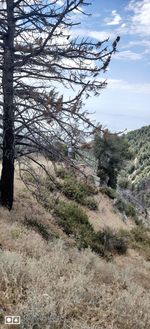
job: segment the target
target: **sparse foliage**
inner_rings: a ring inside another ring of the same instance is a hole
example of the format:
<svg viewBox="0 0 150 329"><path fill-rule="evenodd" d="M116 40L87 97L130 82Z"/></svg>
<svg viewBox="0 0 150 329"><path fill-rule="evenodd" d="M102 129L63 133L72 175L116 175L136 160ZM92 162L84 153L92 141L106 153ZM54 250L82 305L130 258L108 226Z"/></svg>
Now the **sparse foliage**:
<svg viewBox="0 0 150 329"><path fill-rule="evenodd" d="M1 47L0 56L1 84L0 92L2 97L0 102L2 123L1 127L1 135L3 139L2 145L3 151L1 186L1 200L3 205L11 209L13 201L14 160L24 155L39 151L47 152L52 159L57 159L64 155L57 147L57 142L63 142L71 139L72 135L77 135L84 128L85 132L90 126L94 128L89 119L86 112L81 110L83 103L83 97L89 97L91 92L96 96L106 86L106 82L99 79L99 73L105 72L111 59L111 56L116 50L119 37L108 48L108 40L102 40L102 42L94 42L85 38L73 38L73 29L76 24L74 21L74 15L75 11L85 12L84 10L89 3L84 0L66 0L62 3L58 0L49 1L45 0L34 0L30 1L26 0L0 0L0 43ZM68 96L68 89L73 90L73 95ZM77 130L75 134L74 127Z"/></svg>

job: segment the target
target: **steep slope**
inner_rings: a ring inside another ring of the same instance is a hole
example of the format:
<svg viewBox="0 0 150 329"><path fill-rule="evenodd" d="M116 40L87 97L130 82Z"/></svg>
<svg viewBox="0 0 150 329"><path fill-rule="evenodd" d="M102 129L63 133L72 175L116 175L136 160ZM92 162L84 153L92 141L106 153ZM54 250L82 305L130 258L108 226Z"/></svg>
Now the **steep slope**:
<svg viewBox="0 0 150 329"><path fill-rule="evenodd" d="M15 181L16 187L15 200L13 210L10 212L0 207L0 214L0 328L5 329L4 316L17 315L21 316L21 324L17 326L20 329L46 329L50 328L63 329L104 329L108 328L121 329L149 329L150 325L150 315L149 311L150 305L150 262L146 260L134 250L129 250L125 256L117 256L112 262L108 262L89 250L78 250L75 246L72 239L65 234L57 225L48 211L45 210L32 196L26 189L17 175ZM100 208L111 207L108 199L104 197L100 201ZM49 240L42 229L42 227L47 229ZM34 227L35 221L41 224L39 233L39 226ZM104 217L108 217L108 213L104 210ZM26 225L27 219L32 226ZM16 327L9 325L9 329L13 329ZM106 218L107 223L109 224L108 218Z"/></svg>
<svg viewBox="0 0 150 329"><path fill-rule="evenodd" d="M127 165L121 173L122 179L124 179L124 183L122 187L127 187L126 192L124 189L124 196L129 198L138 205L142 209L148 209L145 211L149 211L150 205L150 125L134 131L129 132L126 136L130 145L131 149L133 153L133 160L129 161ZM146 217L146 212L145 215Z"/></svg>
<svg viewBox="0 0 150 329"><path fill-rule="evenodd" d="M128 171L130 175L130 177L136 188L137 187L142 188L142 183L143 181L143 188L145 189L149 186L150 188L150 126L146 126L148 127L142 127L141 129L130 132L127 134L127 138L130 144L135 156L132 165L129 169ZM146 183L147 180L147 184L145 184L144 185L144 181Z"/></svg>

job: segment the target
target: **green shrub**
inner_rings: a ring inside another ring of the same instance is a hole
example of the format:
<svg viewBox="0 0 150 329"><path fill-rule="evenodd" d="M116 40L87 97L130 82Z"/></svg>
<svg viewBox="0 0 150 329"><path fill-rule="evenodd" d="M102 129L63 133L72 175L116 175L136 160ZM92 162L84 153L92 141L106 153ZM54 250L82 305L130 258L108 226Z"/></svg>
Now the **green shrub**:
<svg viewBox="0 0 150 329"><path fill-rule="evenodd" d="M137 226L137 227L132 229L131 231L131 235L137 243L139 243L143 245L148 245L150 248L150 234L148 230L149 229L147 229L143 226Z"/></svg>
<svg viewBox="0 0 150 329"><path fill-rule="evenodd" d="M142 225L143 227L143 221L140 219L139 218L137 215L134 217L134 220L136 225L141 227Z"/></svg>
<svg viewBox="0 0 150 329"><path fill-rule="evenodd" d="M83 182L76 180L73 176L71 177L65 177L63 186L62 190L64 194L66 197L79 203L80 204L85 205L91 209L97 209L96 201L92 200L94 199L87 198L91 195L97 193L97 192L93 186L87 183L82 181Z"/></svg>
<svg viewBox="0 0 150 329"><path fill-rule="evenodd" d="M63 229L65 233L69 235L73 235L76 241L77 245L79 249L85 248L92 247L92 242L94 239L95 233L93 229L93 228L89 222L88 217L82 208L78 207L76 204L72 203L67 203L62 201L56 206L55 210L55 214L57 218L58 223Z"/></svg>
<svg viewBox="0 0 150 329"><path fill-rule="evenodd" d="M94 235L91 240L89 245L92 251L103 257L107 257L108 255L106 251L105 247L99 240L96 236L97 235Z"/></svg>
<svg viewBox="0 0 150 329"><path fill-rule="evenodd" d="M130 240L129 239L131 235L129 230L124 229L120 229L118 233L120 237L125 238L126 240Z"/></svg>
<svg viewBox="0 0 150 329"><path fill-rule="evenodd" d="M125 212L127 216L130 216L134 218L135 216L136 218L136 210L133 204L132 204L128 202L127 204L126 202L126 207Z"/></svg>
<svg viewBox="0 0 150 329"><path fill-rule="evenodd" d="M14 227L13 229L12 227L10 234L11 232L11 235L12 239L16 240L20 237L21 233L21 229L16 227Z"/></svg>
<svg viewBox="0 0 150 329"><path fill-rule="evenodd" d="M111 188L106 186L107 187L100 187L100 192L103 194L107 195L109 198L114 199L117 197L117 194L115 190Z"/></svg>
<svg viewBox="0 0 150 329"><path fill-rule="evenodd" d="M95 195L98 194L98 190L92 182L88 182L80 181L80 186L87 196Z"/></svg>
<svg viewBox="0 0 150 329"><path fill-rule="evenodd" d="M73 234L78 231L78 225L86 225L88 228L91 227L91 226L88 220L88 217L82 208L81 208L72 202L68 203L63 201L60 201L56 206L54 210L55 215L58 217L58 221L64 229L67 234Z"/></svg>
<svg viewBox="0 0 150 329"><path fill-rule="evenodd" d="M56 176L62 179L63 179L68 175L67 171L64 167L60 167L58 168L57 168L56 172Z"/></svg>
<svg viewBox="0 0 150 329"><path fill-rule="evenodd" d="M48 240L52 239L53 236L50 234L49 233L47 227L41 223L38 222L37 219L31 218L32 219L25 217L25 219L24 224L28 227L32 228L33 229L37 232L47 241L50 241Z"/></svg>
<svg viewBox="0 0 150 329"><path fill-rule="evenodd" d="M58 222L64 230L66 234L73 235L76 241L78 249L84 249L89 247L94 251L100 254L100 255L104 255L103 247L95 238L96 236L94 230L92 226L89 222L87 214L79 207L76 204L63 202L61 201L57 206L55 210L55 215L57 216Z"/></svg>
<svg viewBox="0 0 150 329"><path fill-rule="evenodd" d="M51 211L54 207L56 202L56 197L47 189L43 186L41 184L40 189L36 190L33 194L36 199L37 199L38 203L40 203L47 211Z"/></svg>
<svg viewBox="0 0 150 329"><path fill-rule="evenodd" d="M92 251L97 253L102 256L106 256L109 253L117 252L118 254L122 254L126 252L127 247L123 239L110 231L106 230L102 232L95 233L95 232L92 226L89 222L88 217L84 211L74 203L67 203L62 201L58 203L55 209L55 214L57 218L58 223L64 230L66 234L73 235L76 241L76 243L79 249L86 248L90 247Z"/></svg>
<svg viewBox="0 0 150 329"><path fill-rule="evenodd" d="M150 229L146 228L141 224L140 225L134 228L130 231L122 230L120 231L120 235L125 238L128 243L128 244L132 249L136 249L142 253L148 262L149 260L150 262Z"/></svg>
<svg viewBox="0 0 150 329"><path fill-rule="evenodd" d="M126 208L125 202L121 199L117 199L115 202L115 205L117 209L121 212L125 212L125 208Z"/></svg>
<svg viewBox="0 0 150 329"><path fill-rule="evenodd" d="M77 181L72 178L66 178L64 181L63 187L63 191L64 195L70 199L74 200L75 201L82 204L84 203L84 199L86 196L86 194L84 190Z"/></svg>
<svg viewBox="0 0 150 329"><path fill-rule="evenodd" d="M126 189L131 187L130 181L126 178L121 177L123 178L120 177L118 181L118 184L120 188Z"/></svg>
<svg viewBox="0 0 150 329"><path fill-rule="evenodd" d="M92 198L89 197L85 199L84 204L87 208L88 207L90 210L97 210L98 209L98 205L96 201L97 200L95 200Z"/></svg>
<svg viewBox="0 0 150 329"><path fill-rule="evenodd" d="M124 239L116 233L114 233L109 229L105 229L105 230L97 232L96 235L96 240L100 242L104 247L105 252L106 251L113 252L117 252L118 254L122 254L126 253L127 249L127 245Z"/></svg>
<svg viewBox="0 0 150 329"><path fill-rule="evenodd" d="M123 213L123 211L126 215L127 216L129 217L130 216L134 218L137 218L136 210L133 204L129 202L124 201L122 198L120 198L116 200L115 205L118 210Z"/></svg>

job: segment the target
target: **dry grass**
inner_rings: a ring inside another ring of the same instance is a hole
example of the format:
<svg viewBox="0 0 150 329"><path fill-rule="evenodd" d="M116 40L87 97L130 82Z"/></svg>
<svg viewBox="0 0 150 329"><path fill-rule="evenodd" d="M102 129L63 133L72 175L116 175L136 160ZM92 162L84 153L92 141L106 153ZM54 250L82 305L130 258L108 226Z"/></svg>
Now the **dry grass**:
<svg viewBox="0 0 150 329"><path fill-rule="evenodd" d="M65 235L62 231L56 224L50 214L45 211L32 197L24 188L22 184L18 182L15 199L14 208L11 213L0 207L0 291L0 323L2 329L8 329L4 324L4 315L21 315L21 325L16 328L21 329L138 329L150 329L150 262L146 261L136 253L129 253L125 256L116 257L113 262L109 263L99 257L88 249L81 251L77 250L73 245L73 241ZM40 234L31 228L27 228L24 224L25 217L29 218L33 218L45 225L53 237L52 241L45 241ZM9 329L14 329L10 324ZM59 235L60 239L54 237Z"/></svg>
<svg viewBox="0 0 150 329"><path fill-rule="evenodd" d="M0 258L1 268L0 272L1 290L0 304L2 308L1 312L3 315L8 314L19 314L21 317L21 324L20 328L33 328L33 324L38 324L40 328L45 329L49 328L62 329L97 328L132 329L148 329L150 325L150 316L149 312L150 302L150 293L144 287L142 282L137 284L136 279L137 274L132 266L121 269L116 264L107 263L94 254L89 250L80 252L75 248L68 248L62 239L46 244L39 239L39 236L35 234L34 241L35 251L30 244L32 254L12 251L0 251ZM23 249L27 251L28 240ZM145 271L150 269L145 263Z"/></svg>
<svg viewBox="0 0 150 329"><path fill-rule="evenodd" d="M96 231L109 227L114 230L117 231L121 229L129 230L133 227L135 226L135 225L132 219L128 218L126 222L123 221L123 216L119 211L115 211L114 208L113 204L113 200L111 200L107 197L106 196L99 193L95 198L98 204L98 212L90 211L90 209L87 213L89 217L91 223Z"/></svg>
<svg viewBox="0 0 150 329"><path fill-rule="evenodd" d="M84 206L83 208L86 212L89 218L90 222L94 228L95 231L100 231L98 230L104 229L108 227L115 231L119 231L121 229L128 230L132 229L135 225L135 223L133 219L129 218L125 221L124 220L124 216L118 211L114 209L113 200L110 199L101 193L97 193L99 194L93 196L93 200L97 203L98 207L97 211L96 212L88 209ZM46 161L43 157L39 156L39 160L42 164L46 166L47 170L55 177L55 172L52 164L51 161ZM31 165L36 171L37 175L39 173L39 177L43 177L43 173L42 169L37 168L36 164ZM92 175L93 173L92 169L91 169L87 167L85 169L84 167L84 172L88 175ZM66 199L62 194L61 195L61 199ZM63 168L62 166L58 166L58 170ZM17 185L20 184L20 180L18 179ZM60 197L60 192L58 196L57 194L55 195ZM46 199L46 203L47 205L47 201ZM58 178L57 179L59 182Z"/></svg>

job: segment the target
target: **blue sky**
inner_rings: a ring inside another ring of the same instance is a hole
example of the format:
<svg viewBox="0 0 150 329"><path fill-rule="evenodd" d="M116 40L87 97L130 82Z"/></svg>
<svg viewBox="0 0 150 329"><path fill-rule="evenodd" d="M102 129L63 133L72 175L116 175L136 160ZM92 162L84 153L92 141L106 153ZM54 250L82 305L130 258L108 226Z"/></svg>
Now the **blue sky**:
<svg viewBox="0 0 150 329"><path fill-rule="evenodd" d="M136 129L142 126L150 124L150 37L150 0L99 0L93 0L88 8L88 12L93 14L89 17L77 13L77 21L81 20L81 25L76 28L76 33L82 36L88 36L97 40L102 40L108 36L110 37L110 41L115 39L119 35L121 38L118 48L118 53L114 55L108 71L103 78L107 78L108 85L98 98L94 97L90 98L85 107L91 112L95 111L93 118L100 122L105 126L114 131L127 129L128 130Z"/></svg>

